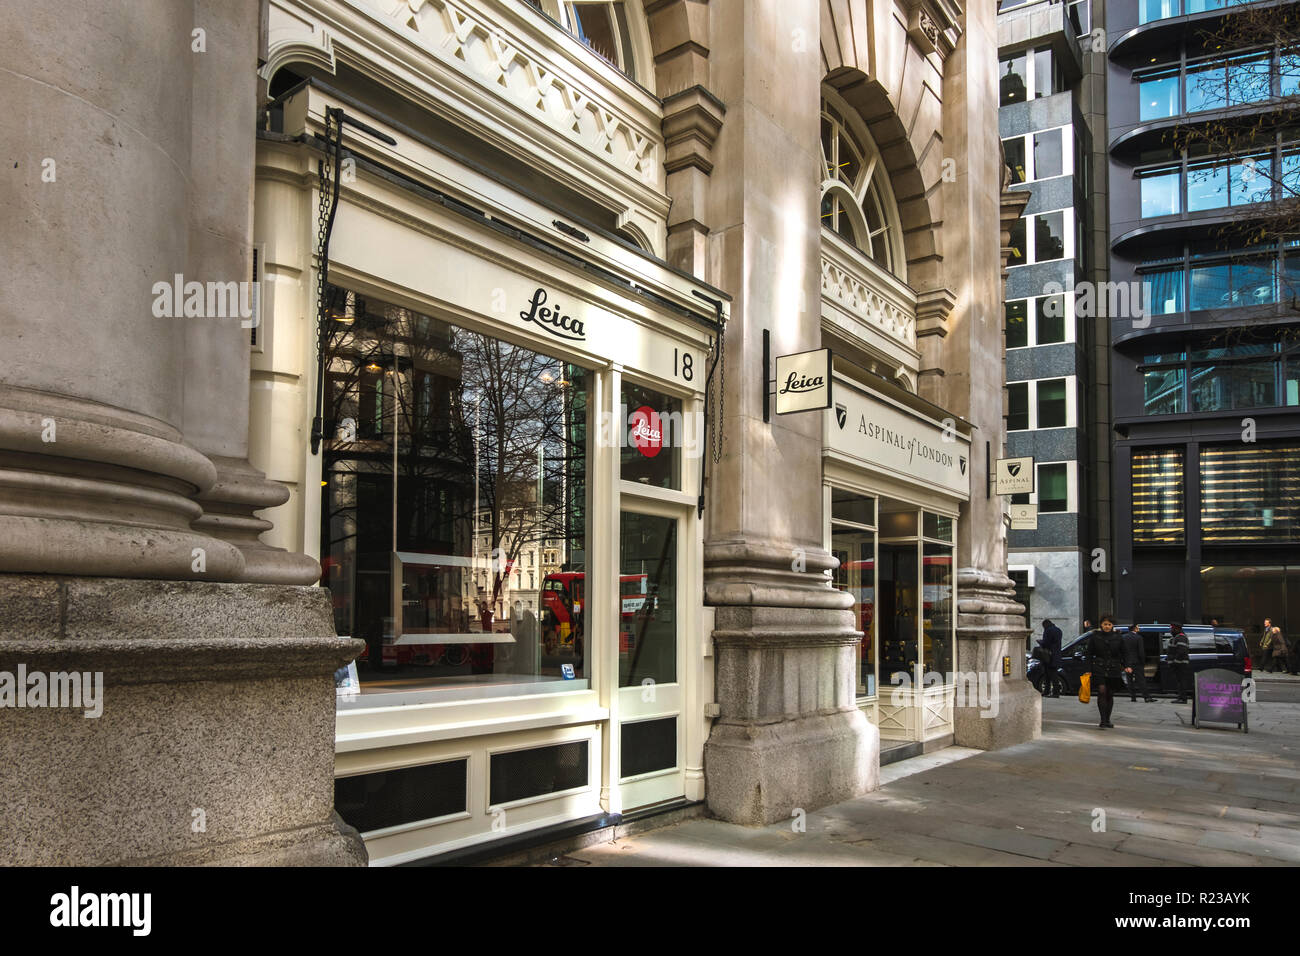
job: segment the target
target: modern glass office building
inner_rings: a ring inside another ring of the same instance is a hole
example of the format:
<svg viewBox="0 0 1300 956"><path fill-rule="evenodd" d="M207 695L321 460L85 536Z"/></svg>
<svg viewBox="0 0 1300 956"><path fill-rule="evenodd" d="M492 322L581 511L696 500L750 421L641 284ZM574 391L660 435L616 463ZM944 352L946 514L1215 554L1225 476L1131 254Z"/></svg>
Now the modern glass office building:
<svg viewBox="0 0 1300 956"><path fill-rule="evenodd" d="M1112 316L1115 453L1117 609L1142 621L1218 621L1243 628L1254 641L1266 616L1289 633L1300 625L1300 369L1294 298L1300 251L1287 241L1255 241L1239 225L1293 192L1300 172L1300 129L1290 133L1285 111L1295 111L1294 54L1274 41L1224 53L1217 39L1229 18L1249 14L1256 5L1213 0L1144 0L1136 5L1111 3L1108 71L1111 234L1111 278L1144 289L1150 316ZM1218 154L1204 132L1231 117L1244 118L1282 111L1250 149L1229 155ZM1175 129L1191 133L1189 140L1173 137Z"/></svg>

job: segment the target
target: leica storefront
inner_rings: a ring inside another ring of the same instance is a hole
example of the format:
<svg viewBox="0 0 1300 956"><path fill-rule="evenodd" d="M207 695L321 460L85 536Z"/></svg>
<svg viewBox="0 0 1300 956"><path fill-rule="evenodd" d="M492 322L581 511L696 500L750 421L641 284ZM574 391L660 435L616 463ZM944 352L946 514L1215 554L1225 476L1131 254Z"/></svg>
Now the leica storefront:
<svg viewBox="0 0 1300 956"><path fill-rule="evenodd" d="M294 515L280 524L301 529L300 549L319 558L333 601L336 631L366 641L353 673L339 674L335 808L366 840L372 863L395 864L560 824L595 819L677 799L700 799L712 677L702 597L700 487L705 382L716 318L721 293L603 235L558 232L555 211L393 131L401 146L368 154L339 204L330 245L323 360L322 443L314 455L307 440L316 344L297 330L303 300L282 293L273 301L255 367L266 366L268 387L254 398L254 429L266 449L294 448ZM313 233L317 197L303 173L318 157L300 143L262 142L259 155L258 228L269 272L311 275L311 254L295 237ZM308 84L285 101L285 125L317 130L330 96ZM308 372L300 390L281 387L295 364ZM423 189L406 188L396 173L426 177ZM349 106L347 111L383 131L383 121Z"/></svg>
<svg viewBox="0 0 1300 956"><path fill-rule="evenodd" d="M831 409L825 412L823 461L827 548L840 562L833 585L852 594L858 626L865 636L858 650L857 687L859 705L881 730L883 762L894 756L945 746L952 742L955 691L956 545L959 507L970 495L970 425L887 380L837 360Z"/></svg>

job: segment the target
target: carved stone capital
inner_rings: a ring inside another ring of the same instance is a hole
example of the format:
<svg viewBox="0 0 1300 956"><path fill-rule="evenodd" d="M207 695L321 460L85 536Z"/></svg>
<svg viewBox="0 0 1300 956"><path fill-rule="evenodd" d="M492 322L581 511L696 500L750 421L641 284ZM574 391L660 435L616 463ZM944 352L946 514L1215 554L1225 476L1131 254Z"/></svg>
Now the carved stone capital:
<svg viewBox="0 0 1300 956"><path fill-rule="evenodd" d="M720 132L726 109L723 102L702 86L697 85L665 97L662 129L665 137L666 169L669 174L695 166L708 175L713 170L712 149Z"/></svg>
<svg viewBox="0 0 1300 956"><path fill-rule="evenodd" d="M945 338L949 330L949 316L957 301L955 292L945 287L917 293L917 336L938 335Z"/></svg>

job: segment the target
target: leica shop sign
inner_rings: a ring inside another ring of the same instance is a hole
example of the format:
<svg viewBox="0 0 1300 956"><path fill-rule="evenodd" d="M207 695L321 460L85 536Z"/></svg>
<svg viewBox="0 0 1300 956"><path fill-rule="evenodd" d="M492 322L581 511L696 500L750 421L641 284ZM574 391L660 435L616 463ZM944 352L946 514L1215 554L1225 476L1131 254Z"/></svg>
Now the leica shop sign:
<svg viewBox="0 0 1300 956"><path fill-rule="evenodd" d="M781 414L831 408L831 354L829 348L775 357L776 413Z"/></svg>

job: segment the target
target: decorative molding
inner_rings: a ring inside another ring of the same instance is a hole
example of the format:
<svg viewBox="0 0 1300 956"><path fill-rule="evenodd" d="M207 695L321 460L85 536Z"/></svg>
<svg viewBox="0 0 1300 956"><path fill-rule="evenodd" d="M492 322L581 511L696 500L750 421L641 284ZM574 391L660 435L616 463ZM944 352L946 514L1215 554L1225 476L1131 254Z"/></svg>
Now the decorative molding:
<svg viewBox="0 0 1300 956"><path fill-rule="evenodd" d="M539 56L523 49L514 37L466 3L449 0L406 0L405 27L418 34L432 51L470 77L488 85L500 95L624 172L645 182L660 185L660 158L656 138L614 105L604 101L595 84L578 83L567 69L563 72Z"/></svg>
<svg viewBox="0 0 1300 956"><path fill-rule="evenodd" d="M304 60L333 73L339 62L357 70L424 110L442 117L617 214L635 209L640 230L653 239L653 252L661 255L670 203L667 193L660 101L549 20L537 16L522 3L494 3L482 0L269 0L269 59L261 74L266 78L288 63Z"/></svg>
<svg viewBox="0 0 1300 956"><path fill-rule="evenodd" d="M921 337L929 335L938 335L942 338L948 334L949 328L948 319L957 300L956 293L945 287L918 293L916 310L917 320L917 335Z"/></svg>
<svg viewBox="0 0 1300 956"><path fill-rule="evenodd" d="M700 168L707 176L713 169L712 149L720 132L726 109L723 102L702 86L696 85L665 98L663 102L664 108L663 130L665 142L665 167L669 174L691 167Z"/></svg>
<svg viewBox="0 0 1300 956"><path fill-rule="evenodd" d="M916 313L908 302L890 296L883 290L869 283L861 273L857 274L828 257L824 250L821 259L821 286L823 298L839 306L888 338L914 352L916 347Z"/></svg>

